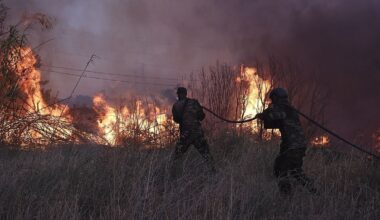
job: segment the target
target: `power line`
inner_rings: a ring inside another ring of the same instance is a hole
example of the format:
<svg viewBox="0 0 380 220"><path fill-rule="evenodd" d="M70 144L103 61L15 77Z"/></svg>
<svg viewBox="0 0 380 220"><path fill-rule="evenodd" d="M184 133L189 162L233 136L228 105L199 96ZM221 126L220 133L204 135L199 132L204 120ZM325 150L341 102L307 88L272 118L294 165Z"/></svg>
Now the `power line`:
<svg viewBox="0 0 380 220"><path fill-rule="evenodd" d="M86 76L86 75L82 77L85 78L100 80L117 82L135 84L151 85L156 86L172 86L174 87L179 85L177 84L168 84L158 83L140 82L136 82L124 80L114 79L98 77L90 76ZM71 76L76 77L81 77L81 75L72 73L62 72L51 70L48 72L54 73Z"/></svg>
<svg viewBox="0 0 380 220"><path fill-rule="evenodd" d="M200 67L188 69L181 69L180 72L177 68L169 67L164 65L148 63L143 62L139 61L135 61L137 62L129 62L129 64L135 65L139 65L144 64L144 65L158 68L162 71L166 72L177 73L187 73L198 72L202 70L202 68ZM58 51L55 50L55 53L73 56L83 57L87 57L87 55L81 54L75 53L77 52ZM124 63L127 61L120 59L114 59L106 58L102 58L103 61L110 63L118 63L122 62ZM130 53L133 54L139 54L137 53Z"/></svg>
<svg viewBox="0 0 380 220"><path fill-rule="evenodd" d="M90 59L87 63L85 67L79 77L78 82L77 80L76 84L73 89L69 97L71 98L73 95L80 82L81 79L85 76L85 72L86 72L88 67L90 63L92 63L94 59L97 56L94 54L92 55L91 55Z"/></svg>
<svg viewBox="0 0 380 220"><path fill-rule="evenodd" d="M196 68L184 70L182 68L181 71L177 71L177 70L178 69L165 66L158 64L145 64L149 66L154 66L162 69L171 70L166 72L190 72L199 71L203 68ZM147 52L147 51L142 52L142 51L131 50L127 51L124 50L123 54L142 55L146 55L154 57L160 56L160 54ZM87 55L79 54L77 52L73 52L60 50L55 50L55 53L57 53L69 55L73 55L81 57L87 57ZM121 62L125 62L124 60L118 59L106 58L102 58L102 60L106 60L108 62L110 61L115 62L113 61ZM143 63L138 61L136 62L133 63L141 64ZM198 47L201 48L207 48L205 47Z"/></svg>
<svg viewBox="0 0 380 220"><path fill-rule="evenodd" d="M144 78L148 78L147 77L138 75L126 74L109 72L95 71L87 70L84 72L91 73L105 75L112 75L126 77ZM66 70L82 72L84 70L82 69L72 68L68 67L56 66L46 65L42 65L40 66L51 68L62 69ZM164 77L160 77L150 76L148 77L152 79L167 80L173 80L178 81L178 79L174 78Z"/></svg>
<svg viewBox="0 0 380 220"><path fill-rule="evenodd" d="M86 71L88 67L93 61L96 56L94 53L90 58L81 74L70 94L70 96L66 99L71 99L81 80L83 78ZM66 108L66 105L64 105L64 107L61 112L60 117L61 117Z"/></svg>

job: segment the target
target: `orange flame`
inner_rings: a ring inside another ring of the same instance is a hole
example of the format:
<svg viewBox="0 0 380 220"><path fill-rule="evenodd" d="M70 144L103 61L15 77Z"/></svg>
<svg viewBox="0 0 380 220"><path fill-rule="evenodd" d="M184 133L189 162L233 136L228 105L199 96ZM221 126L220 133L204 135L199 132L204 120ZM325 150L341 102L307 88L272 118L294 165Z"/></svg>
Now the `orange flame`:
<svg viewBox="0 0 380 220"><path fill-rule="evenodd" d="M265 94L269 91L270 87L271 89L270 82L266 80L264 80L257 74L257 70L254 68L248 67L246 67L242 69L241 78L249 82L249 86L248 101L245 112L244 113L244 117L252 117L256 115L258 113L262 111L267 103L265 103ZM240 78L239 76L239 80L241 80Z"/></svg>
<svg viewBox="0 0 380 220"><path fill-rule="evenodd" d="M109 144L113 145L116 141L116 133L115 128L117 120L117 116L118 116L116 109L108 105L104 98L104 97L101 93L100 95L96 95L93 99L93 103L95 108L100 115L98 121L97 120L99 130L101 131L101 136L102 134L103 138L107 140ZM124 116L124 114L128 115L128 109L125 109L121 112Z"/></svg>
<svg viewBox="0 0 380 220"><path fill-rule="evenodd" d="M27 97L26 101L28 106L27 107L30 112L38 112L43 115L50 115L59 117L62 115L66 115L69 111L66 105L59 104L52 106L48 106L44 99L42 94L41 81L41 75L40 71L36 67L37 63L37 59L31 48L21 48L20 51L21 60L16 64L16 73L20 78L20 89L25 93ZM64 119L71 121L71 117Z"/></svg>
<svg viewBox="0 0 380 220"><path fill-rule="evenodd" d="M261 77L259 75L256 68L249 67L245 67L241 66L240 76L236 77L236 83L240 83L247 82L249 87L248 90L246 107L242 109L242 114L243 118L249 118L253 117L258 113L262 112L268 104L267 100L266 100L265 96L271 88L271 83L267 80L265 80ZM258 131L260 126L256 123L251 123L250 125L253 131Z"/></svg>
<svg viewBox="0 0 380 220"><path fill-rule="evenodd" d="M58 104L51 106L48 105L45 100L42 93L41 82L41 75L40 71L36 67L37 63L37 59L34 53L31 48L25 47L26 48L21 48L15 53L19 53L19 59L15 59L14 68L15 66L16 73L19 78L18 85L19 88L25 96L25 105L26 113L37 113L40 115L48 115L58 117L62 122L72 123L72 118L69 113L69 109L66 105ZM53 125L40 124L35 125L37 129L43 129L51 133L54 133L55 129ZM41 136L36 130L32 130L28 132L30 132L34 138L40 138ZM70 131L64 130L65 136L69 136L71 135Z"/></svg>
<svg viewBox="0 0 380 220"><path fill-rule="evenodd" d="M147 104L147 108L145 109L142 100L136 100L132 110L126 106L121 106L117 108L113 106L105 100L104 94L100 94L93 97L94 110L99 113L98 125L99 134L106 140L107 144L112 146L120 144L120 139L139 134L133 134L131 133L141 131L141 136L158 135L165 131L164 125L168 119L165 113L158 107L152 104Z"/></svg>
<svg viewBox="0 0 380 220"><path fill-rule="evenodd" d="M330 144L330 140L329 136L325 135L321 135L323 136L315 137L311 142L311 144L315 147L322 148L326 147Z"/></svg>

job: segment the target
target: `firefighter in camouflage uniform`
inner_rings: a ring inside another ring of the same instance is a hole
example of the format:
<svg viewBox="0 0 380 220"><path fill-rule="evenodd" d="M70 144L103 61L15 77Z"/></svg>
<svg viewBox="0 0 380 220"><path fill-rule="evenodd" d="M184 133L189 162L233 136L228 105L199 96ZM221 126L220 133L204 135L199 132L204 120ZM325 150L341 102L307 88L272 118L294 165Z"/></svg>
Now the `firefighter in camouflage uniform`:
<svg viewBox="0 0 380 220"><path fill-rule="evenodd" d="M208 166L212 172L215 172L215 169L212 157L209 150L209 146L204 136L203 131L201 127L201 121L206 117L200 104L197 100L193 99L187 98L187 91L185 87L180 87L177 89L178 101L173 105L172 112L173 118L175 122L179 124L180 133L180 137L178 142L176 145L174 155L173 154L172 176L177 176L178 170L182 170L181 162L181 158L191 145L194 145L195 147L202 156L208 165Z"/></svg>
<svg viewBox="0 0 380 220"><path fill-rule="evenodd" d="M274 167L274 174L278 179L278 185L281 193L288 194L292 192L292 179L304 186L312 193L316 193L312 180L307 177L304 173L302 167L306 149L307 142L297 113L290 104L288 100L288 95L285 89L279 88L275 88L270 92L271 105L261 113L257 114L257 117L263 121L265 129L279 129L281 136L280 152L275 160Z"/></svg>

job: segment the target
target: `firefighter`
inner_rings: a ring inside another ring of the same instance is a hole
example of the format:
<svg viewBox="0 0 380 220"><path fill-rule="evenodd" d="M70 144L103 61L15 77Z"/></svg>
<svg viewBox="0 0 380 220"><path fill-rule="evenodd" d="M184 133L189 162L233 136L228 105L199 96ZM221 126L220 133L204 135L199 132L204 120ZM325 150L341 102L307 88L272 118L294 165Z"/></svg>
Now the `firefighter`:
<svg viewBox="0 0 380 220"><path fill-rule="evenodd" d="M305 175L302 168L303 164L303 159L307 146L307 142L297 113L290 104L288 98L288 94L286 90L282 88L275 88L270 93L271 105L261 113L255 115L264 122L264 129L279 129L281 136L280 152L275 160L274 167L274 174L278 179L278 184L280 192L284 194L290 194L292 191L292 179L305 187L310 193L316 193L316 190L313 185L313 181Z"/></svg>
<svg viewBox="0 0 380 220"><path fill-rule="evenodd" d="M177 90L178 101L174 104L172 110L173 120L179 124L180 136L179 140L176 145L173 157L172 172L172 176L177 176L177 170L182 170L181 162L182 164L181 158L192 144L202 156L207 164L211 172L216 172L214 165L213 158L209 150L209 146L204 136L203 131L201 127L201 122L205 117L203 110L199 102L195 99L191 99L187 97L187 89L183 87L179 87Z"/></svg>

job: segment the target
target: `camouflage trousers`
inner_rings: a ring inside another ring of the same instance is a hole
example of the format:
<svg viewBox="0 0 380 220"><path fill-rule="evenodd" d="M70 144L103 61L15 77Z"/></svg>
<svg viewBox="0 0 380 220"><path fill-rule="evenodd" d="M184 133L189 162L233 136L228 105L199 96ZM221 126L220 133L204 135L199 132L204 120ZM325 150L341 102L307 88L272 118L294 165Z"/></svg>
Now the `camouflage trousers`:
<svg viewBox="0 0 380 220"><path fill-rule="evenodd" d="M172 177L178 176L178 172L182 172L182 157L188 150L191 145L195 145L194 146L204 159L211 172L215 172L216 170L214 166L214 161L212 156L209 150L209 146L205 138L202 129L197 131L185 131L181 132L179 141L177 142L174 153L172 159L172 166L171 173Z"/></svg>
<svg viewBox="0 0 380 220"><path fill-rule="evenodd" d="M314 193L316 192L316 189L314 188L313 181L305 175L302 168L303 164L303 158L305 155L306 148L289 149L285 146L281 146L280 153L275 160L274 167L274 174L278 179L278 183L279 189L281 193L287 194L291 193L292 189L292 183L294 180L299 184L305 187L309 192Z"/></svg>

